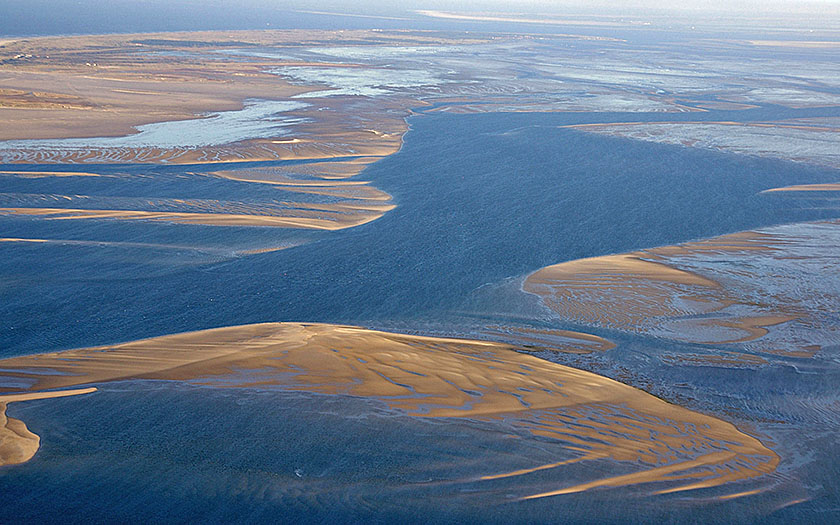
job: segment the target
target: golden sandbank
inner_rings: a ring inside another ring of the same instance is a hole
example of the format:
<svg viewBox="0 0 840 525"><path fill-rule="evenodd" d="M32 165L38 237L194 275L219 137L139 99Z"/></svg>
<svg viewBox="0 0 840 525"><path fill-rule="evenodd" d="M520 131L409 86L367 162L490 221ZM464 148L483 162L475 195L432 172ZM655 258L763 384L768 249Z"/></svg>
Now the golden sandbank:
<svg viewBox="0 0 840 525"><path fill-rule="evenodd" d="M733 481L743 481L774 471L779 458L758 440L737 430L732 424L676 406L641 391L596 374L549 362L514 350L513 346L492 342L402 335L353 327L321 324L268 323L198 331L100 347L12 358L0 361L4 375L31 383L26 393L129 379L179 380L215 387L281 387L287 390L371 398L409 415L427 418L466 418L506 422L532 434L548 438L562 459L547 465L525 465L513 472L487 472L483 482L520 476L586 461L619 461L635 469L635 473L569 484L559 474L555 488L522 497L539 497L594 489L656 482L658 493L714 487ZM14 388L0 386L0 391L10 392Z"/></svg>
<svg viewBox="0 0 840 525"><path fill-rule="evenodd" d="M545 305L565 319L580 323L660 336L681 341L704 344L737 344L755 352L793 357L813 356L822 346L836 340L830 327L817 328L814 311L787 295L796 292L793 282L786 281L784 266L802 258L797 250L812 243L807 232L794 229L790 234L771 230L747 231L708 239L614 255L610 255L566 262L541 269L527 277L522 289L541 297ZM774 283L773 293L757 293L755 287L769 279ZM836 221L811 224L816 233L838 226ZM742 268L720 266L720 257L733 261L742 261ZM759 274L749 272L752 267L765 269ZM795 332L807 328L808 338Z"/></svg>
<svg viewBox="0 0 840 525"><path fill-rule="evenodd" d="M104 175L88 172L74 172L67 171L63 172L55 171L0 171L0 175L10 175L23 178L33 178L56 177L100 177Z"/></svg>

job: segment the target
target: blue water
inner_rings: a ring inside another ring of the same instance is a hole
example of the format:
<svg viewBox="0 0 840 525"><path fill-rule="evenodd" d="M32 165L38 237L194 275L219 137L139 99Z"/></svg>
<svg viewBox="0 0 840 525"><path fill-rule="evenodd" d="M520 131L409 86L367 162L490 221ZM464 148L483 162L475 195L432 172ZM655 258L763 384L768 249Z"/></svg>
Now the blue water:
<svg viewBox="0 0 840 525"><path fill-rule="evenodd" d="M838 171L805 165L588 134L556 126L591 121L682 119L686 116L537 114L429 115L413 117L402 151L370 166L360 177L393 195L397 208L370 224L336 232L86 220L59 221L0 216L0 236L101 241L90 245L0 243L0 357L93 345L211 327L266 321L322 321L468 336L486 324L538 322L538 301L519 291L519 280L532 271L562 261L673 243L768 225L838 216L836 210L809 210L809 202L758 192L778 186L838 181ZM486 472L488 456L501 471L557 461L556 446L500 423L414 419L364 400L285 392L212 389L167 382L108 383L95 395L13 404L8 410L43 438L41 451L28 464L0 469L0 522L32 523L202 520L264 522L535 522L558 521L699 523L762 520L784 523L833 517L838 503L836 427L831 416L838 375L830 360L838 349L826 349L818 360L757 370L674 367L659 359L663 352L693 351L689 345L612 333L617 350L585 357L540 355L611 376L694 410L761 426L782 458L779 474L767 479L768 493L722 503L675 494L652 500L645 485L518 503L497 504L533 487L535 493L558 482L618 474L633 466L605 461L482 486L463 481ZM21 194L89 195L93 204L111 199L195 198L264 203L294 198L280 188L207 176L218 166L0 166L0 170L92 170L115 178L2 178L1 203L13 202ZM235 251L287 243L299 246L262 255L236 256ZM738 115L761 120L781 112L770 106ZM806 495L810 501L773 511L784 502ZM699 118L731 120L729 112L711 112ZM790 116L805 116L812 110L785 110Z"/></svg>
<svg viewBox="0 0 840 525"><path fill-rule="evenodd" d="M476 305L473 296L481 287L524 276L544 266L567 260L662 245L768 225L836 216L836 210L806 210L790 201L758 193L765 189L786 185L837 181L837 171L804 165L588 134L555 126L591 119L591 115L539 114L427 115L413 117L403 150L369 167L361 177L393 195L397 208L368 225L333 233L269 228L233 228L112 221L59 221L5 217L0 220L0 237L84 239L219 249L304 243L286 250L241 258L178 250L154 257L140 247L113 248L114 255L94 248L0 243L0 271L6 277L0 287L0 356L99 344L212 327L264 321L320 321L367 325L445 323L466 309L499 311L499 305ZM213 198L255 202L287 199L279 189L192 174L207 167L88 166L82 169L125 175L119 178L3 179L4 193L46 193L122 197ZM598 115L601 121L621 120L629 115ZM724 119L729 114L710 112L705 118ZM762 119L775 108L750 113Z"/></svg>
<svg viewBox="0 0 840 525"><path fill-rule="evenodd" d="M514 497L589 478L596 472L609 476L634 470L632 465L590 462L527 476L480 482L475 479L485 473L571 458L572 453L502 422L411 418L365 400L289 392L214 389L164 382L110 383L93 395L12 405L11 416L23 418L34 432L47 436L37 456L24 465L0 470L0 523L240 522L245 523L532 523L561 521L631 523L678 520L682 523L730 523L732 517L705 501L684 501L681 495L661 496L653 506L647 488L631 487L519 502ZM746 502L737 501L725 507L744 519L760 517L775 497L761 495Z"/></svg>

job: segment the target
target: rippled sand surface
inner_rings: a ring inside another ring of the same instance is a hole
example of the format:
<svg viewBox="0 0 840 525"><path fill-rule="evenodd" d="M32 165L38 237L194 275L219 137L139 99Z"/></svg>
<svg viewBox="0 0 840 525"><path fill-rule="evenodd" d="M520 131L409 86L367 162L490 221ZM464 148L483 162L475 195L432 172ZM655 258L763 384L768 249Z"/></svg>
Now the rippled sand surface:
<svg viewBox="0 0 840 525"><path fill-rule="evenodd" d="M722 236L706 240L621 254L578 260L547 267L528 276L523 289L541 297L546 305L562 318L585 324L710 345L738 345L750 351L796 357L811 357L823 347L840 343L829 313L840 300L840 291L833 280L820 279L820 274L837 272L837 243L840 227L836 221L788 225Z"/></svg>
<svg viewBox="0 0 840 525"><path fill-rule="evenodd" d="M376 399L406 414L430 418L467 418L507 422L545 438L564 456L571 450L574 458L547 465L526 465L513 472L487 472L484 481L524 475L576 462L607 459L632 464L635 472L618 476L598 477L577 485L564 482L561 468L551 488L521 497L536 498L583 491L597 487L613 487L656 482L655 491L663 493L705 488L771 473L778 463L778 456L756 439L737 430L733 425L668 403L610 379L516 352L507 345L489 342L409 336L334 325L273 323L193 332L110 346L0 360L5 375L30 384L29 392L129 379L169 379L220 387L255 388L278 386L291 390Z"/></svg>

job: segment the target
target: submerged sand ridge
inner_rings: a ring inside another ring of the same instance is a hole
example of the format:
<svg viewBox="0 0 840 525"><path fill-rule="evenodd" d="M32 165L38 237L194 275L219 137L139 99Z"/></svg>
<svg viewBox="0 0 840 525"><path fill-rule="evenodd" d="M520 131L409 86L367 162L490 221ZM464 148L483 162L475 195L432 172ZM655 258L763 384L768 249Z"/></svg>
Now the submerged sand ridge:
<svg viewBox="0 0 840 525"><path fill-rule="evenodd" d="M758 440L743 433L729 423L667 403L655 397L602 376L549 362L514 350L510 345L481 341L410 336L337 325L284 323L265 323L179 334L115 345L0 360L4 375L31 383L30 392L128 379L156 379L186 381L211 387L270 388L375 399L406 414L427 418L466 418L511 424L532 434L546 437L562 459L553 465L526 465L514 472L488 472L481 483L520 476L585 461L617 461L632 466L636 473L604 478L597 475L583 483L564 483L562 475L545 491L519 495L530 498L577 492L593 488L655 483L659 493L714 487L733 481L743 481L774 471L779 458Z"/></svg>

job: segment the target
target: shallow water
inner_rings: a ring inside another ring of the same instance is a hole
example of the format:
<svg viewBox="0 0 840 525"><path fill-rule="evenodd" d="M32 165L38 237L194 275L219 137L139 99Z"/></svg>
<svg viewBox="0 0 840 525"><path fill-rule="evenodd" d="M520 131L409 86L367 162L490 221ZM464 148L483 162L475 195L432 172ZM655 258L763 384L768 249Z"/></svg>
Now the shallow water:
<svg viewBox="0 0 840 525"><path fill-rule="evenodd" d="M1 237L98 241L103 244L0 243L0 316L0 357L94 345L204 328L265 321L319 321L474 337L489 324L520 323L563 328L519 288L526 274L557 262L664 245L764 226L837 217L839 211L759 192L786 185L837 182L837 171L804 165L595 135L556 127L585 121L589 116L569 114L422 115L414 117L402 151L369 167L362 176L391 195L398 207L372 223L338 232L99 221L60 221L0 216ZM778 473L768 478L768 493L723 503L675 495L658 497L654 506L640 489L618 489L494 507L492 494L455 493L426 480L470 476L472 461L491 450L511 458L541 458L541 439L522 435L510 442L499 438L506 430L485 425L411 419L361 400L275 392L236 392L147 382L107 385L99 395L12 405L9 415L23 419L43 440L43 449L30 464L0 470L0 490L12 496L0 515L28 522L84 507L93 521L127 518L167 519L183 512L209 520L269 520L281 514L298 521L353 520L420 516L451 522L468 517L498 521L567 519L621 522L671 518L686 522L730 521L731 516L785 520L830 516L836 504L836 393L836 348L808 364L780 365L758 370L669 366L659 358L665 352L693 351L692 345L597 330L620 344L616 350L583 358L542 355L614 377L691 408L754 426L783 459ZM198 198L257 203L285 198L282 191L262 185L208 177L201 166L88 166L84 169L117 178L4 178L4 195L81 194L120 199ZM294 248L240 257L234 251L294 244ZM604 114L598 121L641 120L639 115ZM775 110L769 106L745 115L764 118ZM725 112L708 112L709 120L732 117ZM802 497L808 502L774 510ZM597 467L613 474L615 465Z"/></svg>
<svg viewBox="0 0 840 525"><path fill-rule="evenodd" d="M836 172L804 165L598 136L555 127L580 117L557 114L492 114L471 116L425 115L414 119L402 151L371 166L362 176L393 196L397 208L376 221L350 230L325 234L293 230L93 221L54 221L4 216L2 237L125 241L200 247L271 245L315 240L289 250L222 261L155 267L153 280L137 267L148 265L141 252L125 252L129 263L59 246L3 246L2 272L11 278L3 285L0 312L8 321L1 329L3 355L76 347L209 327L265 321L317 321L363 324L426 320L446 324L446 317L466 309L479 314L469 296L483 286L523 276L547 265L574 259L667 244L768 225L833 217L835 210L804 209L760 191L785 185L836 181ZM227 199L243 202L285 198L279 190L259 185L200 176L201 167L95 167L98 173L127 173L118 179L90 178L69 182L63 178L3 180L8 194L75 194L141 198L149 197ZM21 272L18 262L22 252L39 255ZM55 313L35 316L34 311Z"/></svg>

